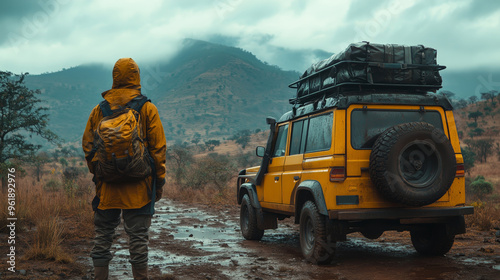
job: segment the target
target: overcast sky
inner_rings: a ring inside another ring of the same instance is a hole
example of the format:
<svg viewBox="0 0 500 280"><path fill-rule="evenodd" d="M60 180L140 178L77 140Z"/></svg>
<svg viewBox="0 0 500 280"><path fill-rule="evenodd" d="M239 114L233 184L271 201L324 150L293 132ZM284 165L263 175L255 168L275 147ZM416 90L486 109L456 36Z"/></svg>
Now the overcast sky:
<svg viewBox="0 0 500 280"><path fill-rule="evenodd" d="M455 70L485 67L500 68L500 1L482 0L384 0L380 1L362 0L166 0L149 1L105 0L36 0L32 1L0 0L0 70L7 70L15 73L28 72L34 74L53 71L88 63L103 63L111 65L120 57L133 57L138 63L169 59L178 50L184 37L230 44L250 51L262 60L288 70L304 71L305 64L324 58L312 49L335 53L345 49L349 43L365 40L376 43L419 44L436 48L438 52L438 63Z"/></svg>

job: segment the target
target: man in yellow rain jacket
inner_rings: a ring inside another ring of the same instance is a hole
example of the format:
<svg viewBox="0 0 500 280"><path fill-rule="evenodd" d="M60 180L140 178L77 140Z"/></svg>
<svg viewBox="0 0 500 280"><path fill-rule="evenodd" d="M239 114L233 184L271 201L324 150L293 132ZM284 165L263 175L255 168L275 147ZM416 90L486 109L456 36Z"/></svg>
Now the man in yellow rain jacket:
<svg viewBox="0 0 500 280"><path fill-rule="evenodd" d="M148 279L148 230L151 224L151 217L154 212L154 202L159 200L162 195L162 188L165 182L166 141L162 124L156 106L150 102L146 102L139 111L139 117L144 143L154 163L155 174L138 181L115 183L96 179L96 196L92 203L95 213L94 219L95 229L95 244L91 254L95 269L95 279L108 279L108 266L112 257L110 250L115 229L120 224L120 216L123 217L125 230L129 236L130 258L134 279ZM130 58L122 58L117 61L113 70L113 84L111 89L102 93L103 98L109 103L111 111L122 107L133 99L141 96L140 74L138 65ZM97 158L94 154L95 140L94 136L98 125L103 118L102 108L98 105L92 110L83 135L82 144L90 172L95 175Z"/></svg>

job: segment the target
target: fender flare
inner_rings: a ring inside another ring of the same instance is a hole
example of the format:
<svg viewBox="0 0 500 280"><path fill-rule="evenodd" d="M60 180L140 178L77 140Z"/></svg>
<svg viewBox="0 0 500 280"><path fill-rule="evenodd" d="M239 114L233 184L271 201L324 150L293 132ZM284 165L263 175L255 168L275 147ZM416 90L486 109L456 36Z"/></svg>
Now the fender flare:
<svg viewBox="0 0 500 280"><path fill-rule="evenodd" d="M260 202L259 202L256 190L256 186L254 184L250 183L245 183L241 185L240 186L238 194L238 204L241 204L242 199L245 193L249 196L251 203L254 208L259 209L261 208Z"/></svg>
<svg viewBox="0 0 500 280"><path fill-rule="evenodd" d="M311 195L318 209L319 213L323 215L328 216L328 212L327 210L326 203L321 185L318 181L314 180L306 180L301 182L297 188L295 194L295 214L296 220L299 215L301 210L298 205L302 205L305 202L304 199L299 197L299 193L307 192Z"/></svg>

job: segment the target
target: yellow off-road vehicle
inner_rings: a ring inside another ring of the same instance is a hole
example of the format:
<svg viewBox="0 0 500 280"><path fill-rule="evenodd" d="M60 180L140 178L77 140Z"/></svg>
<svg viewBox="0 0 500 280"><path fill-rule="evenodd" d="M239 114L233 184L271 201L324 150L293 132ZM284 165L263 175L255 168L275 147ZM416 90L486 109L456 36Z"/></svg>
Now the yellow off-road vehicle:
<svg viewBox="0 0 500 280"><path fill-rule="evenodd" d="M244 169L238 174L237 199L241 205L240 222L242 235L248 240L261 240L265 229L277 229L277 221L294 215L296 223L300 224L300 244L304 257L313 263L322 264L331 262L334 256L336 242L345 240L348 233L359 232L369 239L377 239L387 230L410 231L412 244L419 253L427 255L443 255L451 249L455 235L465 233L464 215L473 214L473 207L465 206L464 166L451 104L445 96L433 93L442 85L438 71L445 68L434 62L411 64L420 53L412 47L401 47L407 54L404 63L392 60L360 62L354 58L351 44L351 53L339 59L331 59L319 67L306 71L301 79L290 85L298 89L297 97L289 101L294 107L278 120L267 118L271 133L266 147L257 147L256 154L263 158L261 166ZM400 46L392 45L375 45L378 49L392 47L393 57ZM349 76L341 81L339 77L346 68ZM399 83L393 81L398 74L404 76ZM433 52L423 46L425 55Z"/></svg>

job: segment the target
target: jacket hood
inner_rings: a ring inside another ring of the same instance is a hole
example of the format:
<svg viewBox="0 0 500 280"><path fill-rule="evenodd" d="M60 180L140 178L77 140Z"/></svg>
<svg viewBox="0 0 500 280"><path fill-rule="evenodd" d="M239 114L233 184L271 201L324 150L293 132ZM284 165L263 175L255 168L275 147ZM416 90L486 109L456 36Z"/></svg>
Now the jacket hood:
<svg viewBox="0 0 500 280"><path fill-rule="evenodd" d="M113 71L113 82L112 89L124 89L122 88L141 90L140 79L140 71L138 66L135 61L131 58L120 58L115 64Z"/></svg>
<svg viewBox="0 0 500 280"><path fill-rule="evenodd" d="M110 104L112 108L116 106L124 105L134 98L141 94L140 75L140 71L138 66L136 62L131 58L120 58L115 64L113 70L113 82L112 89L102 93L103 98L107 100Z"/></svg>

